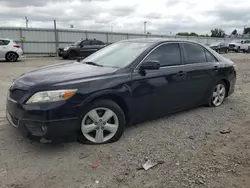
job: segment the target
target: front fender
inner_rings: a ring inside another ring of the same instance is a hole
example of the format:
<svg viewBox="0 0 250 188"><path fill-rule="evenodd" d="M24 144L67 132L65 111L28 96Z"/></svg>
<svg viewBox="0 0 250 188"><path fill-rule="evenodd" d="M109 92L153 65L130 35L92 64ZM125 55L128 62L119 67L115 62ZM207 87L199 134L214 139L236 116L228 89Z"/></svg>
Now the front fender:
<svg viewBox="0 0 250 188"><path fill-rule="evenodd" d="M129 104L131 96L131 91L127 85L125 84L119 88L106 89L104 90L95 92L85 98L79 106L85 106L91 103L91 102L100 98L107 98L107 97L112 99L112 96L117 97L124 101L124 102L128 107L129 105Z"/></svg>

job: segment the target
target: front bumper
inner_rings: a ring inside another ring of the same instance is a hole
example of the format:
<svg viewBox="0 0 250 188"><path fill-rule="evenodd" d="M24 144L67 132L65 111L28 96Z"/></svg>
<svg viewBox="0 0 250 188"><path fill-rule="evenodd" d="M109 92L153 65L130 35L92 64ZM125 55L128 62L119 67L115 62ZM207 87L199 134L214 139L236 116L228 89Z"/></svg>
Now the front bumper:
<svg viewBox="0 0 250 188"><path fill-rule="evenodd" d="M68 58L69 54L69 53L68 49L67 51L62 51L61 56L61 57L66 58Z"/></svg>
<svg viewBox="0 0 250 188"><path fill-rule="evenodd" d="M58 102L45 105L40 105L36 104L32 105L24 105L12 100L8 97L6 105L6 117L10 124L19 130L24 136L29 138L29 139L43 143L46 143L54 141L61 140L67 137L75 137L80 129L80 121L78 117L76 117L76 108L72 107L73 108L69 109L69 105L67 105L65 101Z"/></svg>
<svg viewBox="0 0 250 188"><path fill-rule="evenodd" d="M58 56L61 57L62 57L64 51L62 50L58 50Z"/></svg>

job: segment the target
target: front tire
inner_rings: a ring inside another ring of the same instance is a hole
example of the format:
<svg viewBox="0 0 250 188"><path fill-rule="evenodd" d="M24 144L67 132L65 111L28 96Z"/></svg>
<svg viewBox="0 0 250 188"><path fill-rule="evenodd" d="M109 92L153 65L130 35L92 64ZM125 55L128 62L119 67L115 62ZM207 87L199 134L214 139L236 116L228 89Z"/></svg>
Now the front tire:
<svg viewBox="0 0 250 188"><path fill-rule="evenodd" d="M123 110L114 102L110 100L98 100L89 106L85 112L83 114L81 125L81 130L79 134L78 140L83 143L92 144L102 144L114 142L118 140L119 140L123 133L125 128L125 116Z"/></svg>
<svg viewBox="0 0 250 188"><path fill-rule="evenodd" d="M226 97L227 89L226 91L226 86L224 81L221 81L214 86L212 91L209 97L208 106L213 107L217 107L221 105L224 101Z"/></svg>
<svg viewBox="0 0 250 188"><path fill-rule="evenodd" d="M8 52L6 55L6 61L9 62L16 62L18 59L18 55L16 53L12 52Z"/></svg>
<svg viewBox="0 0 250 188"><path fill-rule="evenodd" d="M77 56L77 53L75 51L71 51L70 53L69 51L68 59L73 60L75 60Z"/></svg>

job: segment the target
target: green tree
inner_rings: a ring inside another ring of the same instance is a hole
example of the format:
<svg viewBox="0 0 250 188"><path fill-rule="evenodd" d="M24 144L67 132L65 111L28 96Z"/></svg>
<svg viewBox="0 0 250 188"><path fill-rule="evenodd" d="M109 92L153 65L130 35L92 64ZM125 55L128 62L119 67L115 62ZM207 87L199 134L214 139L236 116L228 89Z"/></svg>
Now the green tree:
<svg viewBox="0 0 250 188"><path fill-rule="evenodd" d="M191 32L189 36L197 36L199 35L194 32Z"/></svg>
<svg viewBox="0 0 250 188"><path fill-rule="evenodd" d="M203 35L203 34L199 36L204 37L209 37L209 35L207 34Z"/></svg>
<svg viewBox="0 0 250 188"><path fill-rule="evenodd" d="M233 29L232 35L237 35L238 34L236 28L234 31Z"/></svg>
<svg viewBox="0 0 250 188"><path fill-rule="evenodd" d="M199 35L194 32L189 32L191 33L187 32L180 32L175 35L182 36L197 36Z"/></svg>
<svg viewBox="0 0 250 188"><path fill-rule="evenodd" d="M189 36L189 33L187 32L180 32L175 35L182 36Z"/></svg>
<svg viewBox="0 0 250 188"><path fill-rule="evenodd" d="M211 32L211 37L225 37L226 33L225 35L225 31L223 31L223 30L219 28L214 28L216 29L212 29Z"/></svg>
<svg viewBox="0 0 250 188"><path fill-rule="evenodd" d="M244 28L244 34L249 34L250 32L250 27L246 27L248 28Z"/></svg>

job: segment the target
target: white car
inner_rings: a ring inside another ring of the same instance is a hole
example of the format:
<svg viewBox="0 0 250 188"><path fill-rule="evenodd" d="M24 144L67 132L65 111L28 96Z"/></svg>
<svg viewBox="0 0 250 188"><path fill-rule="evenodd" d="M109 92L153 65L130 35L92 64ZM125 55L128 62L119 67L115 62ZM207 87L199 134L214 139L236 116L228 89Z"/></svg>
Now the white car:
<svg viewBox="0 0 250 188"><path fill-rule="evenodd" d="M10 39L1 39L0 37L0 58L4 58L9 62L16 62L18 59L19 58L23 56L23 51L20 46L20 45L15 42L14 40Z"/></svg>
<svg viewBox="0 0 250 188"><path fill-rule="evenodd" d="M241 44L240 47L241 51L245 52L249 50L250 46L250 40L243 40L242 42L241 40Z"/></svg>
<svg viewBox="0 0 250 188"><path fill-rule="evenodd" d="M238 52L242 51L244 52L249 51L250 47L250 40L241 40L243 41L233 42L229 43L229 50L232 51Z"/></svg>
<svg viewBox="0 0 250 188"><path fill-rule="evenodd" d="M228 46L229 46L228 50L231 51L240 52L241 50L241 42L236 42L238 41L234 42L230 42Z"/></svg>

